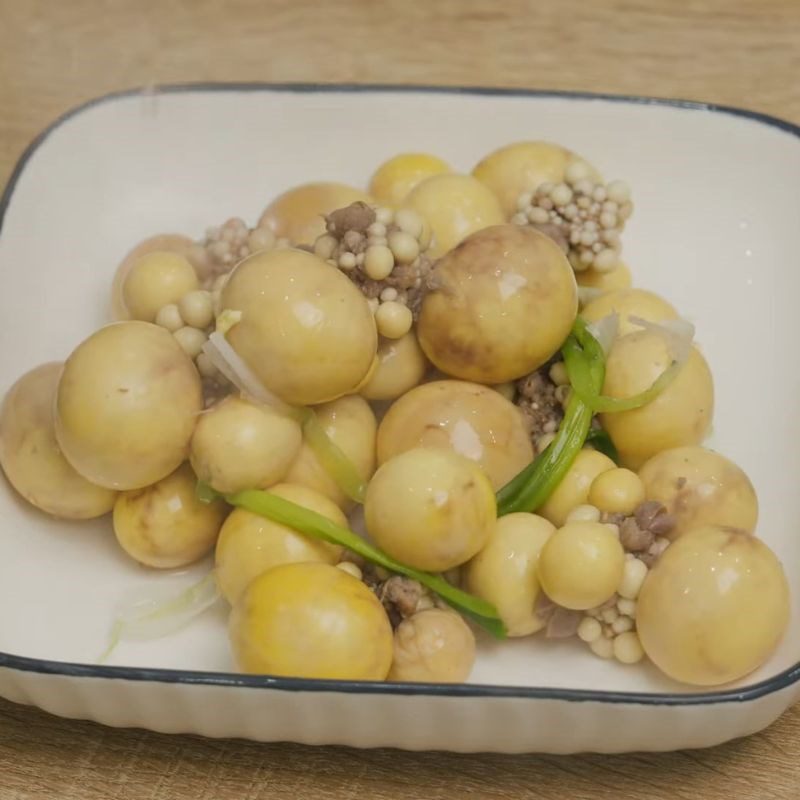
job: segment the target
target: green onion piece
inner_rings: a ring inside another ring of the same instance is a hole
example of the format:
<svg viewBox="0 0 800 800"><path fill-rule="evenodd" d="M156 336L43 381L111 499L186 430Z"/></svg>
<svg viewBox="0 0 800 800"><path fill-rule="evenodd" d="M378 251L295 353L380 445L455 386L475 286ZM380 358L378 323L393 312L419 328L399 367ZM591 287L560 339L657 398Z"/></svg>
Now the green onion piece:
<svg viewBox="0 0 800 800"><path fill-rule="evenodd" d="M568 338L563 347L562 352L571 386L575 390L577 385L579 394L585 393L591 397L597 394L601 391L605 376L605 353L599 341L593 336L587 324L582 318L578 317L573 328L572 336ZM577 359L578 354L581 358Z"/></svg>
<svg viewBox="0 0 800 800"><path fill-rule="evenodd" d="M591 445L598 451L610 458L615 464L619 464L619 454L608 433L603 428L592 428L587 436L586 443Z"/></svg>
<svg viewBox="0 0 800 800"><path fill-rule="evenodd" d="M545 451L497 493L498 515L521 511L530 512L536 511L548 498L565 476L585 442L590 429L593 412L575 388L579 387L593 396L601 390L605 372L605 357L601 346L581 318L577 318L573 330L561 350L573 390L564 417L554 440Z"/></svg>
<svg viewBox="0 0 800 800"><path fill-rule="evenodd" d="M588 394L576 388L576 393L580 395L582 400L596 413L609 413L633 410L645 406L654 400L675 378L682 368L682 363L674 361L657 378L648 389L634 395L624 398L617 398L606 395Z"/></svg>
<svg viewBox="0 0 800 800"><path fill-rule="evenodd" d="M228 503L303 533L349 549L367 560L392 572L404 575L417 581L437 594L450 605L473 620L497 638L505 638L506 630L494 607L485 601L452 586L439 576L417 570L398 562L368 543L355 533L332 522L325 517L292 502L263 490L247 490L224 497Z"/></svg>
<svg viewBox="0 0 800 800"><path fill-rule="evenodd" d="M319 419L312 409L305 409L302 420L303 433L310 447L324 469L348 497L359 504L363 504L366 490L366 483L351 460L328 435Z"/></svg>
<svg viewBox="0 0 800 800"><path fill-rule="evenodd" d="M353 463L348 457L328 435L312 409L304 408L302 409L293 409L291 416L300 423L306 440L325 471L348 497L359 504L363 504L366 491L366 484ZM197 496L202 502L211 503L218 496L214 489L201 481L197 483Z"/></svg>
<svg viewBox="0 0 800 800"><path fill-rule="evenodd" d="M617 398L601 394L603 379L596 387L576 354L575 345L579 344L584 356L588 357L592 363L592 370L596 378L597 363L602 362L604 370L605 359L602 348L590 331L584 320L577 318L573 333L575 342L567 342L564 349L565 366L574 392L596 413L609 413L633 410L648 404L663 391L675 378L683 366L682 361L674 360L670 364L646 390L626 398Z"/></svg>
<svg viewBox="0 0 800 800"><path fill-rule="evenodd" d="M221 498L221 495L208 484L202 481L198 480L196 484L195 491L196 496L199 502L206 504L209 504Z"/></svg>
<svg viewBox="0 0 800 800"><path fill-rule="evenodd" d="M555 439L545 451L508 484L499 491L497 496L499 516L520 511L531 512L536 511L547 499L563 479L583 446L591 424L592 412L577 395L573 395L568 404L565 415Z"/></svg>

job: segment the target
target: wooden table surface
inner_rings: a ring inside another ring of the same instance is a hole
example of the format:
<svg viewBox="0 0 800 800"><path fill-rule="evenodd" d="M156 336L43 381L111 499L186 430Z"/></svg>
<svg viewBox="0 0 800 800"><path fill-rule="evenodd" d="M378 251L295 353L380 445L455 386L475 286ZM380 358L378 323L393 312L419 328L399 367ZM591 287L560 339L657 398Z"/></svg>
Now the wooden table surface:
<svg viewBox="0 0 800 800"><path fill-rule="evenodd" d="M336 81L499 85L675 96L745 106L800 122L800 0L506 0L502 3L449 0L320 0L316 2L265 0L0 0L0 182L4 182L26 143L57 114L90 97L116 89L179 81ZM190 798L194 800L400 798L455 800L462 797L612 800L678 798L706 800L800 798L800 706L762 734L712 750L662 755L559 757L458 756L256 744L109 730L93 724L65 721L0 700L0 798Z"/></svg>

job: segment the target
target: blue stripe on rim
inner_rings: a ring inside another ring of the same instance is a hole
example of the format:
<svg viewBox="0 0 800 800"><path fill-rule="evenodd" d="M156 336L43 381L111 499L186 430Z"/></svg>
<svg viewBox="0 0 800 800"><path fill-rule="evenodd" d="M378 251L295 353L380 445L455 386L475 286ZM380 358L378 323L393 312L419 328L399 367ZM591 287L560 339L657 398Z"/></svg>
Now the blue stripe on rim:
<svg viewBox="0 0 800 800"><path fill-rule="evenodd" d="M484 697L561 700L572 702L619 703L641 705L696 705L752 701L800 682L800 662L771 678L741 689L692 693L635 693L467 684L415 684L301 679L198 671L88 665L29 658L0 652L0 667L17 671L77 678L88 678L266 689L289 691L458 697ZM546 98L601 101L642 105L651 105L725 114L746 118L800 137L800 126L770 115L733 107L685 100L580 92L484 87L455 87L414 85L282 83L200 83L158 85L157 93L221 92L362 93L377 92L458 94L462 95ZM143 89L129 89L108 94L88 101L65 112L33 139L18 160L0 199L0 233L16 185L29 160L51 133L67 120L94 106L113 100L142 94Z"/></svg>

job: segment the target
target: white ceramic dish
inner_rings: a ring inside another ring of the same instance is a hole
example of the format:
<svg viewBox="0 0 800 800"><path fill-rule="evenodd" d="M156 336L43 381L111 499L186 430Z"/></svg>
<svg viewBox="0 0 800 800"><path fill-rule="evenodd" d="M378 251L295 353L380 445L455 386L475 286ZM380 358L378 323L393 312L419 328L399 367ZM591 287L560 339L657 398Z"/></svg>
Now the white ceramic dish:
<svg viewBox="0 0 800 800"><path fill-rule="evenodd" d="M738 686L693 694L646 668L628 668L598 660L578 645L520 641L484 644L470 686L378 685L244 677L232 673L222 611L210 613L172 638L120 647L109 666L96 666L117 601L131 588L192 578L154 575L129 564L115 549L107 519L89 525L54 522L24 507L3 482L0 489L0 695L65 716L93 719L109 725L252 739L465 751L546 752L653 750L708 746L764 728L800 696L800 541L793 523L800 515L797 403L800 395L795 349L800 233L800 130L785 122L743 112L694 104L529 92L351 87L196 86L170 88L156 94L127 93L92 102L58 121L32 144L17 167L0 205L1 342L0 391L37 362L64 358L79 340L105 321L109 283L118 259L138 240L161 230L195 234L235 213L253 221L272 196L298 182L323 178L363 184L376 164L399 150L435 151L465 171L483 154L507 142L533 137L558 141L586 155L609 177L623 177L633 185L637 209L626 233L625 254L638 284L663 293L695 322L718 386L714 441L751 473L763 504L760 533L782 558L792 585L795 620L781 648L767 665Z"/></svg>

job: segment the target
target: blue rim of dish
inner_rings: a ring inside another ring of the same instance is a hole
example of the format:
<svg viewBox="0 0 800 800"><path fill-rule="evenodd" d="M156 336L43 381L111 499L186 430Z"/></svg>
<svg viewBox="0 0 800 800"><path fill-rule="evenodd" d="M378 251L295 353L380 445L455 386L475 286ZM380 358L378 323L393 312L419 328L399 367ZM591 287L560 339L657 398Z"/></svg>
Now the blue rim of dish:
<svg viewBox="0 0 800 800"><path fill-rule="evenodd" d="M698 705L751 701L786 688L800 681L800 662L769 679L738 689L691 693L648 693L468 684L417 684L359 681L344 681L255 676L232 673L79 664L24 657L0 652L0 669L73 678L85 678L250 688L297 692L331 692L356 694L417 695L452 697L482 697L554 700L642 705ZM255 82L240 83L199 82L158 86L153 91L159 94L205 92L366 93L376 92L543 98L600 101L638 105L647 105L726 114L749 119L800 137L800 126L771 115L730 106L686 100L596 93L495 87L454 87L427 85L282 83ZM146 93L146 89L137 88L113 92L87 101L65 112L33 139L18 160L0 199L0 233L16 185L31 157L54 130L73 117L97 105Z"/></svg>

